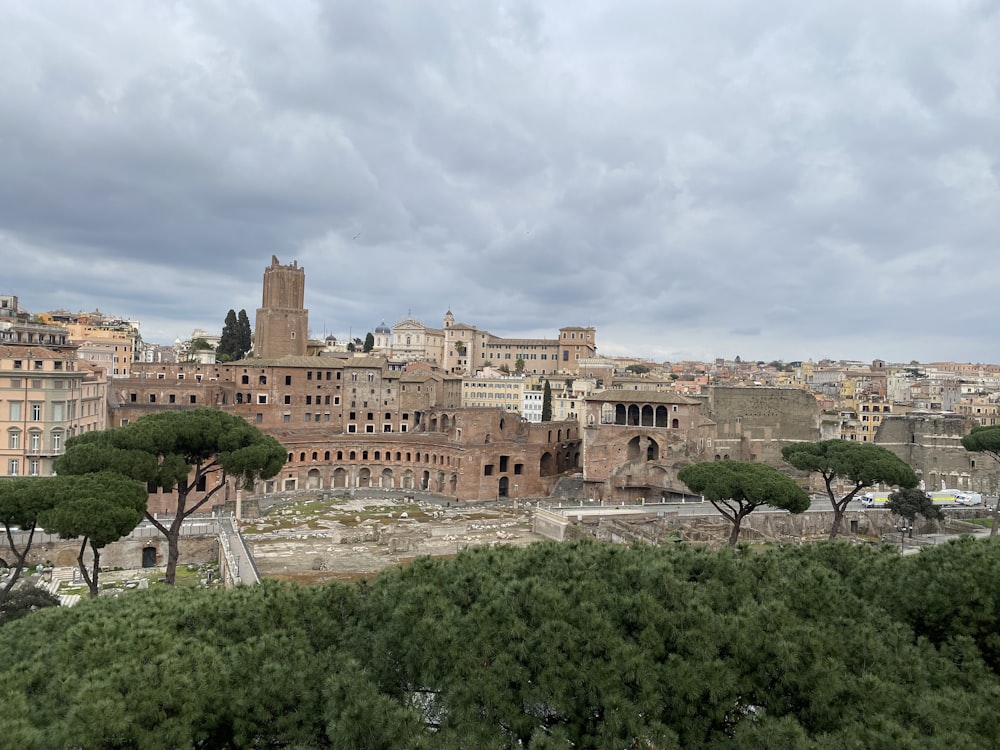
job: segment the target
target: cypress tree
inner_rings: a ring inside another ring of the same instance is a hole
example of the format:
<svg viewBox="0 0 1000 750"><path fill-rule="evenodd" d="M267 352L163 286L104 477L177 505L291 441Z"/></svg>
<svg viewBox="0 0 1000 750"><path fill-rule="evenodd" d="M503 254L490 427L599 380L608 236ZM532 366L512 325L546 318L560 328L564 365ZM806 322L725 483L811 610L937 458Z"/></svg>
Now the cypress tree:
<svg viewBox="0 0 1000 750"><path fill-rule="evenodd" d="M549 381L546 379L544 384L542 408L541 421L544 422L551 421L552 417L552 395Z"/></svg>
<svg viewBox="0 0 1000 750"><path fill-rule="evenodd" d="M239 341L240 351L239 358L243 357L252 349L253 341L253 334L248 316L245 309L241 309L239 313Z"/></svg>
<svg viewBox="0 0 1000 750"><path fill-rule="evenodd" d="M236 312L231 308L227 314L220 339L216 350L218 358L223 361L239 359L241 355L239 351L240 343L240 339L239 326Z"/></svg>

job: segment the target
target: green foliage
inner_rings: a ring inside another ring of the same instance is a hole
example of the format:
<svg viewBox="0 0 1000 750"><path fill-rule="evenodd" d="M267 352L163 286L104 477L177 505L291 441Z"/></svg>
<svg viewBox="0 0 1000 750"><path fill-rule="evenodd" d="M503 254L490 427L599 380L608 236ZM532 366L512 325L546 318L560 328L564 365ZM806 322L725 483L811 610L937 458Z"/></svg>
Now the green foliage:
<svg viewBox="0 0 1000 750"><path fill-rule="evenodd" d="M997 634L1000 630L1000 547L967 540L908 557L840 543L783 547L762 554L683 547L615 546L590 542L470 549L449 560L422 558L382 574L369 584L305 588L273 584L230 590L165 590L41 611L0 628L2 700L0 735L21 747L571 748L899 748L991 748L1000 732Z"/></svg>
<svg viewBox="0 0 1000 750"><path fill-rule="evenodd" d="M547 422L552 420L552 393L549 381L546 379L544 383L541 417L541 422Z"/></svg>
<svg viewBox="0 0 1000 750"><path fill-rule="evenodd" d="M791 479L772 467L761 463L725 460L699 463L682 468L678 473L678 479L686 484L692 492L705 496L733 526L729 541L730 545L735 545L738 539L742 519L763 504L794 513L800 513L808 509L810 502L808 494Z"/></svg>
<svg viewBox="0 0 1000 750"><path fill-rule="evenodd" d="M11 591L8 595L0 604L0 625L24 617L37 610L49 607L58 606L60 602L59 598L45 590L34 586L27 586Z"/></svg>
<svg viewBox="0 0 1000 750"><path fill-rule="evenodd" d="M835 515L830 536L834 539L838 534L847 505L861 489L881 484L906 488L915 487L920 480L907 464L889 450L869 443L841 440L827 440L816 442L802 442L784 446L781 451L784 459L796 469L821 474ZM838 499L832 487L838 478L850 486L850 490Z"/></svg>
<svg viewBox="0 0 1000 750"><path fill-rule="evenodd" d="M519 375L523 373L525 368L525 363L524 358L518 357L515 363L515 373Z"/></svg>
<svg viewBox="0 0 1000 750"><path fill-rule="evenodd" d="M917 488L904 488L891 493L886 507L893 513L912 522L918 515L930 520L944 520L944 514L940 507L934 505L933 500L926 492Z"/></svg>
<svg viewBox="0 0 1000 750"><path fill-rule="evenodd" d="M238 314L238 326L240 349L244 355L252 350L253 342L253 334L247 313L245 309L241 309Z"/></svg>
<svg viewBox="0 0 1000 750"><path fill-rule="evenodd" d="M374 336L372 332L368 332L366 336L364 341L363 348L363 353L368 353L372 351L374 347Z"/></svg>
<svg viewBox="0 0 1000 750"><path fill-rule="evenodd" d="M146 489L142 484L120 474L107 471L89 474L59 476L55 485L57 496L54 506L39 515L39 525L65 539L83 538L78 563L93 597L99 594L100 549L129 534L143 518L147 501ZM92 552L92 568L88 570L83 554L88 544Z"/></svg>
<svg viewBox="0 0 1000 750"><path fill-rule="evenodd" d="M217 358L221 361L229 361L241 359L247 350L242 348L242 337L240 325L235 310L230 309L226 316L219 343L216 348Z"/></svg>
<svg viewBox="0 0 1000 750"><path fill-rule="evenodd" d="M14 559L10 563L12 570L11 574L0 593L0 606L10 594L24 569L25 561L34 539L34 534L40 515L55 505L57 498L55 488L61 481L56 477L16 477L0 479L0 523L3 524L8 547ZM28 532L27 538L19 549L13 534L14 529Z"/></svg>
<svg viewBox="0 0 1000 750"><path fill-rule="evenodd" d="M59 475L76 475L104 471L111 471L169 492L177 492L177 502L173 521L169 527L147 513L147 517L168 539L167 581L172 584L179 552L177 544L183 519L203 506L225 486L227 478L234 477L248 485L257 479L272 477L279 472L287 457L286 449L274 438L265 434L242 418L214 409L200 408L191 410L151 414L123 426L109 430L81 434L67 441L66 452L54 464ZM199 497L193 497L192 492L203 480L208 490Z"/></svg>
<svg viewBox="0 0 1000 750"><path fill-rule="evenodd" d="M651 368L645 365L639 364L633 364L626 367L624 371L636 374L646 374L651 372Z"/></svg>

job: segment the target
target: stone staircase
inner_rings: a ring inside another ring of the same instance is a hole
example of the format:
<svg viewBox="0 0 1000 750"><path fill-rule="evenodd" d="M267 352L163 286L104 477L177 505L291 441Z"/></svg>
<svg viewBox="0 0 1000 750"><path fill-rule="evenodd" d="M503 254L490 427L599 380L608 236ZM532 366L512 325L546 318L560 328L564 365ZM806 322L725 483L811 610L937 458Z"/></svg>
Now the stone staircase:
<svg viewBox="0 0 1000 750"><path fill-rule="evenodd" d="M59 589L63 583L69 583L73 582L73 576L74 568L54 568L51 576L51 580L47 582L39 580L38 587L44 589L59 599L60 606L68 607L74 605L80 601L81 596L77 594L60 594Z"/></svg>

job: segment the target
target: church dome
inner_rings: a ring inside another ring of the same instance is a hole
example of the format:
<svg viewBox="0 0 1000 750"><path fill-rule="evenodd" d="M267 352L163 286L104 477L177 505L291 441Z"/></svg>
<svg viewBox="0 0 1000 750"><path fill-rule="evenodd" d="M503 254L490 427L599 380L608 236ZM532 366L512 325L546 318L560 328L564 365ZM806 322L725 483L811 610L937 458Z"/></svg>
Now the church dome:
<svg viewBox="0 0 1000 750"><path fill-rule="evenodd" d="M386 325L384 321L375 329L375 334L387 334L391 333L390 329Z"/></svg>

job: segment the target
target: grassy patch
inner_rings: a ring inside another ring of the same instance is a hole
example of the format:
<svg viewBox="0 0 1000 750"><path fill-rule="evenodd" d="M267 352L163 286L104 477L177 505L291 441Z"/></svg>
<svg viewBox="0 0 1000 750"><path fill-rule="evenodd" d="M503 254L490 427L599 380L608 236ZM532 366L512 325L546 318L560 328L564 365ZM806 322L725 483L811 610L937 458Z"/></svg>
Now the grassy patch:
<svg viewBox="0 0 1000 750"><path fill-rule="evenodd" d="M974 519L962 519L969 523L975 524L987 528L992 528L992 518L976 518Z"/></svg>

